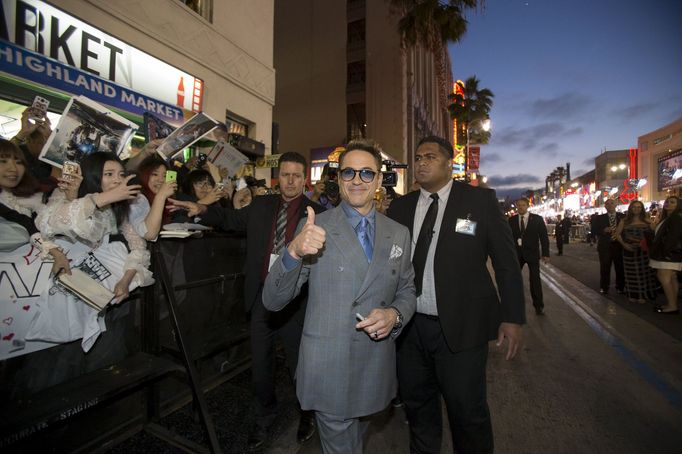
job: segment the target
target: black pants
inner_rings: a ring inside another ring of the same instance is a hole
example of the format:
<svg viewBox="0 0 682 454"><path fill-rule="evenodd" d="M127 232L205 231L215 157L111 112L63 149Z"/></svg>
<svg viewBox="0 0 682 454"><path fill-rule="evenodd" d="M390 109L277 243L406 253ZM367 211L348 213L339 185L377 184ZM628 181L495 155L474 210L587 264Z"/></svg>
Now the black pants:
<svg viewBox="0 0 682 454"><path fill-rule="evenodd" d="M600 266L600 288L608 292L610 286L611 266L615 266L616 280L616 290L623 291L625 287L625 278L622 253L622 246L617 241L610 241L607 247L601 246L598 250Z"/></svg>
<svg viewBox="0 0 682 454"><path fill-rule="evenodd" d="M397 355L397 366L400 394L404 402L410 429L410 453L439 453L442 439L442 424L441 394L445 402L453 440L453 446L458 454L493 453L493 435L486 395L486 366L488 350L487 343L470 349L453 353L447 346L438 318L417 314L403 330Z"/></svg>
<svg viewBox="0 0 682 454"><path fill-rule="evenodd" d="M556 243L558 251L558 255L562 255L563 253L563 249L564 239L562 235L557 235L556 238Z"/></svg>
<svg viewBox="0 0 682 454"><path fill-rule="evenodd" d="M523 257L519 257L520 267L523 268L524 264L528 264L530 290L533 306L537 309L544 309L543 295L541 281L539 260L531 261L525 261Z"/></svg>
<svg viewBox="0 0 682 454"><path fill-rule="evenodd" d="M293 382L298 360L298 356L305 310L305 305L303 301L293 301L284 310L277 312L268 311L262 304L262 287L251 310L250 330L251 334L252 368L252 383L255 400L257 424L266 427L273 423L276 415L277 400L275 393L275 359L276 337L279 336L283 344L290 376Z"/></svg>

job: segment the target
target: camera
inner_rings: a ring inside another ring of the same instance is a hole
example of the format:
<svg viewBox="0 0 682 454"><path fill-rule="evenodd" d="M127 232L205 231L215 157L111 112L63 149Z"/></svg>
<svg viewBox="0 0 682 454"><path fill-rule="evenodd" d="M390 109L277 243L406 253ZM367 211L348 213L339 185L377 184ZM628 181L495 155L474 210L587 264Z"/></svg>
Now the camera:
<svg viewBox="0 0 682 454"><path fill-rule="evenodd" d="M324 194L329 198L333 198L334 199L338 197L339 193L339 186L337 182L335 181L330 180L325 183L325 190Z"/></svg>
<svg viewBox="0 0 682 454"><path fill-rule="evenodd" d="M382 184L383 187L395 187L398 181L398 177L397 172L393 169L404 169L408 168L408 164L400 164L392 160L383 160L382 163L386 168L386 170L382 172L383 177Z"/></svg>
<svg viewBox="0 0 682 454"><path fill-rule="evenodd" d="M195 165L195 169L202 169L203 167L206 163L208 159L208 157L206 154L200 153L202 154L199 154Z"/></svg>

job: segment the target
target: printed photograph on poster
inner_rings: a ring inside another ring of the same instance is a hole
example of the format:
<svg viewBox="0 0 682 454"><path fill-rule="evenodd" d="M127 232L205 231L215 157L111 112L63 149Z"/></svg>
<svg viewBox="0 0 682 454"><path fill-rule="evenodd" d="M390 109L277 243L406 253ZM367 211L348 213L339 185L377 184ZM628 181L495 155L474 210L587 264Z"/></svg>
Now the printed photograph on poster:
<svg viewBox="0 0 682 454"><path fill-rule="evenodd" d="M120 156L137 129L136 124L107 109L99 104L83 96L71 98L57 125L52 132L40 154L39 159L61 169L65 161L79 162L84 156L96 152L112 152Z"/></svg>
<svg viewBox="0 0 682 454"><path fill-rule="evenodd" d="M226 169L228 175L233 176L236 174L245 163L249 162L249 158L247 157L238 150L228 143L221 139L215 145L208 155L208 159L221 169Z"/></svg>
<svg viewBox="0 0 682 454"><path fill-rule="evenodd" d="M156 150L162 157L167 160L172 158L179 154L183 149L191 145L213 130L219 123L201 111L173 132L160 144Z"/></svg>
<svg viewBox="0 0 682 454"><path fill-rule="evenodd" d="M146 143L159 139L163 139L169 136L176 128L173 126L167 123L158 117L146 111L143 115L143 131Z"/></svg>

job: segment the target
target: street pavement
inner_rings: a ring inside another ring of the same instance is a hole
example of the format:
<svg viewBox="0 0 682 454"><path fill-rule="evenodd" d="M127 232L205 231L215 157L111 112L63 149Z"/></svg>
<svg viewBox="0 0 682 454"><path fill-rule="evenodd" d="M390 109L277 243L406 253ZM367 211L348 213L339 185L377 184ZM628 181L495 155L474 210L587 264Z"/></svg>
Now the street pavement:
<svg viewBox="0 0 682 454"><path fill-rule="evenodd" d="M541 267L546 315L537 317L529 298L527 268L523 273L527 298L523 348L513 361L504 360L504 349L490 344L487 383L497 453L682 453L682 316L663 316L652 313L653 304L643 305L628 303L626 298L613 292L606 296L600 295L597 250L582 242L564 245L564 256L556 256L553 244L550 264ZM207 393L207 397L223 451L231 453L246 452L246 436L254 420L250 407L248 371ZM284 372L279 372L278 387L281 405L279 418L271 432L271 440L261 452L273 454L306 454L321 452L317 437L302 446L296 443L297 416L293 389ZM366 453L409 453L409 437L403 409L391 407L372 418L365 446ZM201 428L192 418L191 408L186 407L161 421L193 441L202 442ZM175 452L143 433L114 448L111 452ZM453 452L446 428L441 452Z"/></svg>

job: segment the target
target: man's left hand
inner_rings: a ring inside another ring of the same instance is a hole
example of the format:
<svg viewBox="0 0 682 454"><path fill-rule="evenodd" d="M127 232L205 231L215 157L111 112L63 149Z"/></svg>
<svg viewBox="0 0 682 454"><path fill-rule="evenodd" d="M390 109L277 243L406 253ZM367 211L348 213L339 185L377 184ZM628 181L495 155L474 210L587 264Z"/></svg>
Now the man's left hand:
<svg viewBox="0 0 682 454"><path fill-rule="evenodd" d="M515 357L522 343L523 334L521 325L513 323L508 323L504 322L500 324L498 332L498 338L496 346L501 346L506 337L508 340L508 345L506 357L506 360L510 360Z"/></svg>
<svg viewBox="0 0 682 454"><path fill-rule="evenodd" d="M397 314L395 310L391 308L378 308L371 311L369 315L362 321L356 324L356 328L364 330L373 340L380 340L388 336L392 331L397 319Z"/></svg>

